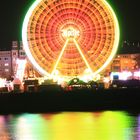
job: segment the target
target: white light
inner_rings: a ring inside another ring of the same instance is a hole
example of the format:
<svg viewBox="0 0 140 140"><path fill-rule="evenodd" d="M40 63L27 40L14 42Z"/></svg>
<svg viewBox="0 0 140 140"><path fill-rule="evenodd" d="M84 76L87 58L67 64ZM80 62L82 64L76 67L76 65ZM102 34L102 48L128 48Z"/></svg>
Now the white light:
<svg viewBox="0 0 140 140"><path fill-rule="evenodd" d="M24 60L17 59L16 64L17 62L17 66L15 67L17 67L16 74L16 78L17 78L22 82L24 75L24 73L27 61L23 59Z"/></svg>
<svg viewBox="0 0 140 140"><path fill-rule="evenodd" d="M110 76L112 81L113 79L114 81L114 76L118 76L118 80L129 80L127 79L133 75L132 72L129 72L125 71L123 72L112 72Z"/></svg>
<svg viewBox="0 0 140 140"><path fill-rule="evenodd" d="M104 83L109 83L110 81L109 77L105 77L104 79Z"/></svg>
<svg viewBox="0 0 140 140"><path fill-rule="evenodd" d="M93 80L93 76L92 78L91 75L85 75L79 78L79 79L87 83L89 81Z"/></svg>
<svg viewBox="0 0 140 140"><path fill-rule="evenodd" d="M5 72L9 72L9 69L5 69Z"/></svg>
<svg viewBox="0 0 140 140"><path fill-rule="evenodd" d="M120 73L119 79L122 80L129 80L127 79L133 75L131 72L127 72L123 71L125 72Z"/></svg>
<svg viewBox="0 0 140 140"><path fill-rule="evenodd" d="M68 30L62 30L62 36L67 37L76 37L80 35L80 32L78 30L70 29Z"/></svg>
<svg viewBox="0 0 140 140"><path fill-rule="evenodd" d="M5 63L5 66L9 66L9 64L7 63Z"/></svg>
<svg viewBox="0 0 140 140"><path fill-rule="evenodd" d="M87 74L89 74L91 72L90 69L85 69L84 73L85 72Z"/></svg>
<svg viewBox="0 0 140 140"><path fill-rule="evenodd" d="M58 77L57 81L58 85L64 85L64 78L62 78Z"/></svg>
<svg viewBox="0 0 140 140"><path fill-rule="evenodd" d="M4 79L0 78L0 87L5 87L6 79Z"/></svg>
<svg viewBox="0 0 140 140"><path fill-rule="evenodd" d="M138 72L134 72L134 77L140 77L140 71L136 71Z"/></svg>

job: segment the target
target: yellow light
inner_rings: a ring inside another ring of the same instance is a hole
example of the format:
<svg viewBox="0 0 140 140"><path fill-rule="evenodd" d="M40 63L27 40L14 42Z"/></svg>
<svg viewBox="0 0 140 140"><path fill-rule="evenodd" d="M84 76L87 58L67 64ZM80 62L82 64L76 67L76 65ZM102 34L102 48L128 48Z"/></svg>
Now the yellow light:
<svg viewBox="0 0 140 140"><path fill-rule="evenodd" d="M120 35L119 24L116 16L115 13L112 8L108 3L106 0L101 1L105 4L103 5L107 5L105 6L109 8L107 9L111 11L110 12L112 15L114 19L113 18L114 22L114 27L115 31L114 40L113 48L109 57L102 67L97 70L97 71L92 74L95 75L99 73L105 69L109 64L114 57L117 51L119 43Z"/></svg>
<svg viewBox="0 0 140 140"><path fill-rule="evenodd" d="M28 57L30 61L33 65L42 75L49 76L49 73L44 70L36 61L31 53L30 49L29 48L27 33L28 33L28 24L30 20L30 18L34 10L41 1L42 0L36 0L33 4L29 9L24 19L22 30L22 34L23 46L27 56L28 56Z"/></svg>
<svg viewBox="0 0 140 140"><path fill-rule="evenodd" d="M69 39L67 39L65 43L59 56L57 60L53 70L51 74L51 78L53 76L59 62L62 56L67 45L69 41Z"/></svg>
<svg viewBox="0 0 140 140"><path fill-rule="evenodd" d="M84 61L86 65L92 74L92 71L89 64L88 63L86 59L79 46L76 40L74 38L73 40L78 50Z"/></svg>
<svg viewBox="0 0 140 140"><path fill-rule="evenodd" d="M76 38L80 36L82 34L79 29L80 29L79 27L77 28L71 27L71 26L63 30L62 31L61 29L63 38L66 38L66 41L59 56L58 57L51 73L47 72L49 71L43 68L41 64L36 61L39 61L35 59L30 49L30 42L28 34L29 30L29 23L31 22L32 18L31 18L34 13L39 6L37 5L41 5L43 3L42 0L35 0L35 1L31 7L29 9L26 15L23 23L22 34L23 45L27 55L29 59L33 65L40 73L42 75L49 77L53 77L55 74L56 69L64 52L65 48L66 48L70 38L71 39L74 41L74 42L80 54L86 65L89 70L89 72L88 76L93 77L99 73L107 67L115 55L116 54L119 43L119 40L120 34L118 21L114 11L113 10L106 0L99 0L99 4L100 2L104 8L106 8L112 19L111 20L113 24L112 24L114 28L113 41L113 46L108 58L106 60L96 71L93 70L85 56L80 47L81 47L79 42L77 42ZM64 77L66 77L66 75L61 75ZM82 75L78 75L79 78ZM52 67L51 68L52 70Z"/></svg>
<svg viewBox="0 0 140 140"><path fill-rule="evenodd" d="M61 52L57 60L53 70L51 74L51 77L55 75L54 74L58 65L59 62L64 52L64 50L65 50L70 39L68 38L70 37L67 37L64 47L63 47ZM74 38L71 40L73 40L76 46L76 48L77 48L85 63L88 68L88 69L90 72L91 74L92 72L92 71L89 64L88 63L86 59L79 46L76 40Z"/></svg>

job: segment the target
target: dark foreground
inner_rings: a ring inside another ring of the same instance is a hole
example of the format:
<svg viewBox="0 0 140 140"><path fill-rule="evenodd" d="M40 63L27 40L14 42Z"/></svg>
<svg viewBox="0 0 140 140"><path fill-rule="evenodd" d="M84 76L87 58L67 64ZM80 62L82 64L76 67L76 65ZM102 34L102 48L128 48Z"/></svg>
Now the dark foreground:
<svg viewBox="0 0 140 140"><path fill-rule="evenodd" d="M119 89L99 90L85 90L65 91L59 91L51 90L38 93L10 93L0 94L0 114L21 113L44 113L48 112L69 111L85 111L116 110L139 110L140 108L140 88L134 88L130 89Z"/></svg>

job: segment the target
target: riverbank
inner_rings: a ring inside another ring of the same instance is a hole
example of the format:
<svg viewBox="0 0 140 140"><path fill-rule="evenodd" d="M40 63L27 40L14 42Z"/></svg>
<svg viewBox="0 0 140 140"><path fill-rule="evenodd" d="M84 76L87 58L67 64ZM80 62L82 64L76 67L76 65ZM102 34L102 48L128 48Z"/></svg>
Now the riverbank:
<svg viewBox="0 0 140 140"><path fill-rule="evenodd" d="M23 113L44 113L49 112L70 111L88 111L109 110L139 110L140 100L140 88L131 88L129 89L123 89L93 90L87 90L85 89L81 90L67 91L59 90L57 91L52 89L52 90L47 91L43 92L21 93L10 93L0 94L0 114Z"/></svg>

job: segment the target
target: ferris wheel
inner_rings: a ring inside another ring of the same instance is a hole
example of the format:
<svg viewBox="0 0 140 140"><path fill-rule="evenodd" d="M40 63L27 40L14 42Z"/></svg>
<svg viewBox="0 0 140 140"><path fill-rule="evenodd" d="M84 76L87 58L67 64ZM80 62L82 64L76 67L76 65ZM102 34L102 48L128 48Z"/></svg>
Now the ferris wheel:
<svg viewBox="0 0 140 140"><path fill-rule="evenodd" d="M54 76L56 75L62 77L81 77L86 74L90 76L96 75L106 68L109 64L113 58L116 53L118 47L119 41L119 27L117 19L115 14L113 10L109 4L104 0L36 0L29 9L25 17L22 30L22 34L23 44L28 58L36 69L44 76Z"/></svg>

